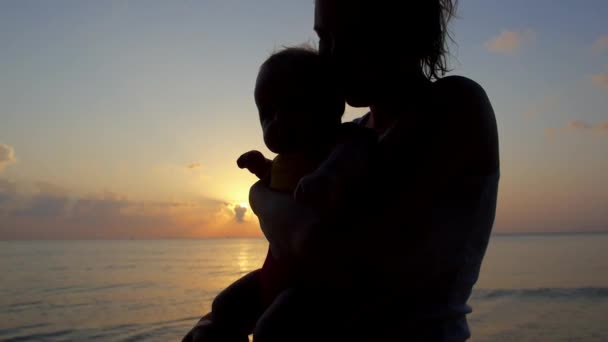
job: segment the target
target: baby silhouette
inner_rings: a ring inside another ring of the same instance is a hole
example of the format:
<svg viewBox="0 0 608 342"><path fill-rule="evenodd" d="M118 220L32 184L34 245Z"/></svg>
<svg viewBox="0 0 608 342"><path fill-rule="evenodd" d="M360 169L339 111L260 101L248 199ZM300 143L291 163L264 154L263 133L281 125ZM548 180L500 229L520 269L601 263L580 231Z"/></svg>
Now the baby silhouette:
<svg viewBox="0 0 608 342"><path fill-rule="evenodd" d="M287 48L269 57L260 68L255 89L255 98L266 146L277 155L273 160L266 159L263 154L257 151L247 152L238 158L237 164L240 168L247 169L263 181L272 190L294 194L295 198L321 211L330 210L339 205L349 184L356 183L356 178L366 174L366 151L376 144L376 137L372 132L353 123L341 123L345 102L328 67L315 50L307 48ZM288 256L278 254L271 244L262 268L247 275L231 285L216 297L212 306L212 312L201 320L198 325L204 331L198 331L210 341L245 341L254 328L259 332L262 314L267 321L272 321L272 315L281 311L278 306L286 304L276 300L279 295L297 284L301 275Z"/></svg>

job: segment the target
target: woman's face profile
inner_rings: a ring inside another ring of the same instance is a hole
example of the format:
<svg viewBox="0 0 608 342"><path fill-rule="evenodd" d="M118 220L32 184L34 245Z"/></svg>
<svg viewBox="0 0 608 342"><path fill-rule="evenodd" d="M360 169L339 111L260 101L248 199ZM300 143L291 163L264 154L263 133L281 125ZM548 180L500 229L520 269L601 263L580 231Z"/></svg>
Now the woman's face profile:
<svg viewBox="0 0 608 342"><path fill-rule="evenodd" d="M381 6L370 4L363 0L315 0L315 24L314 28L319 38L319 53L330 60L332 66L337 73L347 101L353 107L366 107L371 105L375 96L374 91L382 84L395 75L403 62L395 43L394 35L385 30L366 15L366 7ZM383 20L375 14L372 19ZM383 12L375 8L377 13Z"/></svg>
<svg viewBox="0 0 608 342"><path fill-rule="evenodd" d="M316 0L315 7L315 29L319 38L319 52L321 56L328 59L334 70L336 72L347 101L351 106L369 106L363 86L372 80L367 76L369 68L366 63L368 52L361 48L365 44L362 37L355 34L356 26L352 24L359 15L354 7L347 2L339 0Z"/></svg>

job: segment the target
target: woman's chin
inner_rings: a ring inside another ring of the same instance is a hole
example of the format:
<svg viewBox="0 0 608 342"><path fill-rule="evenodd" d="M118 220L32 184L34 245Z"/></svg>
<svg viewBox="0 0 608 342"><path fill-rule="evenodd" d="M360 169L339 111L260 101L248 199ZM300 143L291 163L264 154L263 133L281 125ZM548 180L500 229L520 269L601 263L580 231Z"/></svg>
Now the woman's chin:
<svg viewBox="0 0 608 342"><path fill-rule="evenodd" d="M364 96L346 96L346 102L349 106L357 108L369 107L371 106L371 102L369 98Z"/></svg>

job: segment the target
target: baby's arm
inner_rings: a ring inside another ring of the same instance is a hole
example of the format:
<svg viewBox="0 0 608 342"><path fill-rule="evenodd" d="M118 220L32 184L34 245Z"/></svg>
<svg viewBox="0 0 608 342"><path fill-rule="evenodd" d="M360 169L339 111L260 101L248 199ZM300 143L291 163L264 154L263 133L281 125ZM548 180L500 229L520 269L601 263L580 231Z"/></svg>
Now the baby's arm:
<svg viewBox="0 0 608 342"><path fill-rule="evenodd" d="M342 124L340 140L328 157L315 171L301 179L295 192L296 200L312 206L322 211L335 209L344 203L351 194L358 189L360 184L367 184L375 148L377 144L377 138L374 132L370 130L351 123Z"/></svg>
<svg viewBox="0 0 608 342"><path fill-rule="evenodd" d="M244 169L248 169L252 173L256 175L259 179L263 179L269 175L272 165L272 161L265 158L261 152L257 151L249 151L240 156L237 160L237 164L239 168Z"/></svg>

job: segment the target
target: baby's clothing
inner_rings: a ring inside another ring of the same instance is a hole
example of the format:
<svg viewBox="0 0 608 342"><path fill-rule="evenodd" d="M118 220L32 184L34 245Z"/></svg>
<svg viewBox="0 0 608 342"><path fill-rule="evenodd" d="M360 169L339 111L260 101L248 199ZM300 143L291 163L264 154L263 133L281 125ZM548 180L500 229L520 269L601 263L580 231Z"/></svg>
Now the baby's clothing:
<svg viewBox="0 0 608 342"><path fill-rule="evenodd" d="M318 166L319 163L307 157L300 153L292 153L290 154L280 154L276 156L272 162L270 177L270 188L277 191L293 193L297 186L301 178L315 170Z"/></svg>

